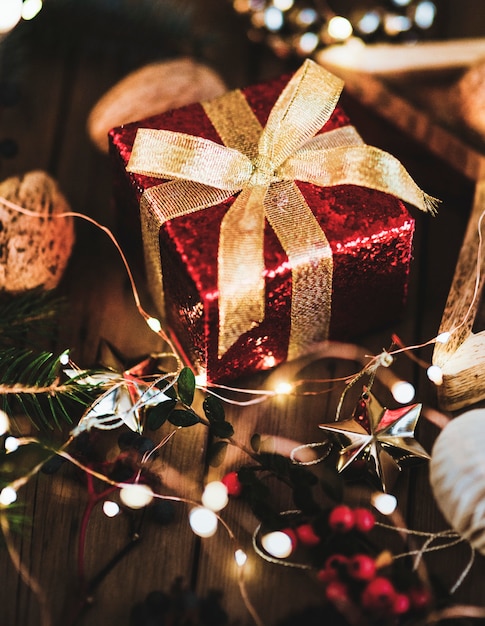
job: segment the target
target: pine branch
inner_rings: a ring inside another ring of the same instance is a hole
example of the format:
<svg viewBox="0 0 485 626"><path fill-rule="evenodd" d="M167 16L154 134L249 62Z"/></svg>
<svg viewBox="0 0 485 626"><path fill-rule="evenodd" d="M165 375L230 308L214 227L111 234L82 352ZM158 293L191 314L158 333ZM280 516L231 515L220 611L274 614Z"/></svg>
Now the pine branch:
<svg viewBox="0 0 485 626"><path fill-rule="evenodd" d="M10 349L0 350L0 395L2 399L2 408L14 418L19 411L27 415L33 424L38 428L46 427L52 429L54 425L60 428L60 417L70 425L75 421L73 417L82 408L89 406L99 391L99 384L87 385L85 377L82 383L75 378L62 381L62 370L61 355L56 356L49 352L36 353L29 350Z"/></svg>

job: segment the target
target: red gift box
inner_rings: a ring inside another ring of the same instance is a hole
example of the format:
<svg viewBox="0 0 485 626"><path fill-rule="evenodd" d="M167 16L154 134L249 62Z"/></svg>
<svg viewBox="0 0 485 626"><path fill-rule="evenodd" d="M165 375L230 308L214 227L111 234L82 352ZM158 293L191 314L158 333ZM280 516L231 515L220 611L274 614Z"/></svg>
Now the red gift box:
<svg viewBox="0 0 485 626"><path fill-rule="evenodd" d="M272 367L287 359L292 322L291 316L293 275L288 256L267 220L264 225L264 318L244 333L222 354L218 350L219 320L220 316L218 276L220 235L223 218L235 201L235 194L223 202L159 223L155 205L145 227L156 240L156 249L163 272L163 320L182 353L197 372L206 371L209 382L223 381ZM406 295L414 227L414 222L403 203L394 196L375 189L353 184L321 186L296 179L296 184L329 242L333 263L330 320L321 332L317 329L301 352L323 339L345 340L390 323L400 316ZM138 215L138 206L143 193L166 183L165 179L127 171L138 129L161 129L198 137L223 145L222 140L202 104L194 104L110 131L111 151L115 168L115 199L120 211L131 216ZM289 78L285 77L268 83L249 87L241 91L262 128L267 124L268 117ZM349 119L338 104L317 134L349 128ZM310 246L310 278L306 280L306 305L310 318L314 311L311 260L314 249ZM159 303L162 286L154 279L151 296ZM406 201L410 195L400 194Z"/></svg>

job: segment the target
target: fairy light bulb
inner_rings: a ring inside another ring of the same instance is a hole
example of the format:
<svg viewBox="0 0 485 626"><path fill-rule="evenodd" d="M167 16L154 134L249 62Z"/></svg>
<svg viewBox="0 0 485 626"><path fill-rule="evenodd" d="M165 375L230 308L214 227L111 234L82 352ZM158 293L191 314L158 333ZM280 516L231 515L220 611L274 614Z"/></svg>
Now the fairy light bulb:
<svg viewBox="0 0 485 626"><path fill-rule="evenodd" d="M0 34L7 33L15 27L22 17L22 0L1 0L0 7Z"/></svg>
<svg viewBox="0 0 485 626"><path fill-rule="evenodd" d="M18 439L12 436L10 436L5 439L4 444L5 449L7 453L10 453L16 451L19 447L19 443Z"/></svg>
<svg viewBox="0 0 485 626"><path fill-rule="evenodd" d="M207 385L207 373L205 370L201 370L195 377L196 386L200 388L205 388Z"/></svg>
<svg viewBox="0 0 485 626"><path fill-rule="evenodd" d="M293 389L293 385L289 382L285 381L281 381L276 385L275 389L275 393L278 395L288 395L292 393Z"/></svg>
<svg viewBox="0 0 485 626"><path fill-rule="evenodd" d="M360 32L365 35L369 35L375 32L379 27L381 20L379 13L374 10L373 11L369 11L362 16L357 25Z"/></svg>
<svg viewBox="0 0 485 626"><path fill-rule="evenodd" d="M377 492L372 496L371 501L373 505L378 511L384 515L388 515L392 514L395 510L397 506L397 501L396 497L391 494Z"/></svg>
<svg viewBox="0 0 485 626"><path fill-rule="evenodd" d="M386 367L387 368L391 366L393 362L393 356L386 351L383 351L379 356L378 362L382 367Z"/></svg>
<svg viewBox="0 0 485 626"><path fill-rule="evenodd" d="M309 26L315 23L318 19L318 13L312 8L307 7L300 10L296 16L295 20L298 26Z"/></svg>
<svg viewBox="0 0 485 626"><path fill-rule="evenodd" d="M292 541L288 534L280 531L274 531L264 535L261 540L261 544L267 553L276 558L286 558L292 553L293 549Z"/></svg>
<svg viewBox="0 0 485 626"><path fill-rule="evenodd" d="M228 491L226 485L220 481L212 481L206 485L201 499L204 506L213 511L220 511L228 504Z"/></svg>
<svg viewBox="0 0 485 626"><path fill-rule="evenodd" d="M234 554L234 557L236 562L239 567L243 567L246 564L247 560L247 554L241 549L237 549Z"/></svg>
<svg viewBox="0 0 485 626"><path fill-rule="evenodd" d="M435 342L438 343L444 344L448 343L449 340L451 336L451 333L447 331L441 333L436 337Z"/></svg>
<svg viewBox="0 0 485 626"><path fill-rule="evenodd" d="M384 28L386 32L389 36L395 36L399 34L410 30L412 26L412 22L410 18L404 15L396 15L390 14L385 16L384 21Z"/></svg>
<svg viewBox="0 0 485 626"><path fill-rule="evenodd" d="M151 503L153 499L153 491L148 485L142 484L129 484L122 487L120 491L120 498L123 504L128 507L134 509L140 509Z"/></svg>
<svg viewBox="0 0 485 626"><path fill-rule="evenodd" d="M281 11L288 11L294 4L294 0L273 0L273 4L275 7Z"/></svg>
<svg viewBox="0 0 485 626"><path fill-rule="evenodd" d="M266 9L264 13L264 23L267 29L271 31L277 31L281 29L284 23L284 18L283 14L281 10L273 6Z"/></svg>
<svg viewBox="0 0 485 626"><path fill-rule="evenodd" d="M211 510L203 506L197 507L191 510L189 514L189 522L193 532L198 536L202 538L207 538L212 536L217 532L218 520L216 514Z"/></svg>
<svg viewBox="0 0 485 626"><path fill-rule="evenodd" d="M439 386L443 383L443 374L442 370L439 366L435 365L432 365L428 367L427 371L427 375L430 381Z"/></svg>
<svg viewBox="0 0 485 626"><path fill-rule="evenodd" d="M158 333L161 331L162 327L160 322L157 318L151 317L146 318L146 322L149 327L153 332Z"/></svg>
<svg viewBox="0 0 485 626"><path fill-rule="evenodd" d="M106 516L110 518L114 517L119 514L120 510L120 509L119 505L115 502L114 501L106 500L103 504L103 511Z"/></svg>
<svg viewBox="0 0 485 626"><path fill-rule="evenodd" d="M409 382L405 381L398 381L393 384L391 388L391 392L394 398L398 403L402 404L406 404L412 401L415 396L415 389L413 385Z"/></svg>
<svg viewBox="0 0 485 626"><path fill-rule="evenodd" d="M59 357L59 363L64 366L68 365L70 360L69 353L68 351L64 351Z"/></svg>
<svg viewBox="0 0 485 626"><path fill-rule="evenodd" d="M433 25L436 15L437 10L435 4L429 1L424 1L419 3L416 7L414 16L414 20L417 26L422 29L425 30L429 28Z"/></svg>
<svg viewBox="0 0 485 626"><path fill-rule="evenodd" d="M352 35L353 29L352 25L348 19L344 17L340 16L334 16L329 20L327 29L329 34L333 39L343 41L347 39Z"/></svg>
<svg viewBox="0 0 485 626"><path fill-rule="evenodd" d="M0 492L0 504L6 506L7 506L13 503L17 500L17 491L12 487L8 486L3 488Z"/></svg>
<svg viewBox="0 0 485 626"><path fill-rule="evenodd" d="M317 34L312 32L308 32L301 35L297 43L297 48L300 54L309 54L315 50L319 44L320 40Z"/></svg>
<svg viewBox="0 0 485 626"><path fill-rule="evenodd" d="M24 0L22 8L22 19L26 20L30 20L34 18L41 10L43 5L42 0Z"/></svg>
<svg viewBox="0 0 485 626"><path fill-rule="evenodd" d="M6 412L2 410L0 410L0 436L5 434L9 429L10 427L9 420L8 416Z"/></svg>

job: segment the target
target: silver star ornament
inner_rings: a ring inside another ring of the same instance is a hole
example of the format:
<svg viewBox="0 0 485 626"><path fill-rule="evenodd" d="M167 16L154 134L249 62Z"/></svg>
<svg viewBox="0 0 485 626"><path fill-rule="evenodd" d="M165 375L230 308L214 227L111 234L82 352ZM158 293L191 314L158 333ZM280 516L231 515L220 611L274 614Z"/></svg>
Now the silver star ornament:
<svg viewBox="0 0 485 626"><path fill-rule="evenodd" d="M320 424L320 428L325 431L341 445L336 469L341 472L357 461L364 462L371 482L384 491L388 490L395 482L404 464L430 458L425 449L416 441L414 432L420 415L422 404L415 404L392 410L383 407L369 391L362 394L361 413L355 412L353 418L337 422Z"/></svg>

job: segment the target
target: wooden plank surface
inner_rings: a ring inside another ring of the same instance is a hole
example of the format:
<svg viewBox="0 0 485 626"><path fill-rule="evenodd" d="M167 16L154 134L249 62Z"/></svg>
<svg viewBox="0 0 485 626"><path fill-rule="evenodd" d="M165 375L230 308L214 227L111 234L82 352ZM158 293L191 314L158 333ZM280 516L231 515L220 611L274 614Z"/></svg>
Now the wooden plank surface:
<svg viewBox="0 0 485 626"><path fill-rule="evenodd" d="M224 532L202 542L196 539L186 523L187 506L177 505L175 523L162 528L144 521L141 539L99 584L82 614L76 615L79 601L76 555L80 526L86 502L85 484L76 470L65 468L55 477L40 475L21 492L33 524L14 543L27 570L42 583L53 626L117 624L128 626L130 609L152 590L167 590L178 575L201 596L216 588L222 593L222 602L233 624L253 624L239 591L232 544ZM99 97L123 74L123 64L118 56L74 49L69 55L44 58L41 51L31 56L22 77L22 97L16 106L0 111L0 137L9 134L20 143L17 158L1 161L1 178L35 168L46 169L57 178L74 208L114 227L117 218L110 204L110 171L108 159L90 144L85 128L88 112ZM445 200L438 218L417 215L417 231L408 305L401 323L360 339L363 346L375 354L388 347L394 331L408 344L425 341L437 332L471 204L472 185L453 173L412 142L346 95L343 103L366 140L397 155L425 190ZM125 271L110 241L90 225L78 223L76 247L61 287L70 307L52 348L71 347L74 360L84 368L94 364L101 339L108 339L128 360L161 348L135 309ZM262 561L251 552L251 536L257 522L241 502L232 501L223 514L250 555L246 578L248 595L265 624L272 625L321 601L321 588L313 576ZM240 439L246 443L254 432L277 437L277 443L319 441L318 423L333 420L341 391L301 399L281 398L251 407L226 409ZM228 3L206 2L200 24L216 23L221 39L206 54L232 87L275 75L285 68L283 63L254 57L254 49L248 49L242 31L228 38L229 29L239 28ZM164 451L160 473L167 491L198 499L204 482L245 461L243 454L231 452L223 467L206 470L206 430L201 427L180 432ZM5 626L35 626L40 623L39 605L2 549L0 556L0 605ZM405 473L395 490L409 526L423 530L437 530L445 525L430 495L426 465ZM90 577L130 541L131 529L126 516L109 521L97 507L88 526L85 569ZM415 383L419 400L435 407L435 393L416 364L403 356L396 364L396 372ZM485 571L485 562L480 556L458 595L461 602L483 603L481 584ZM355 370L360 365L329 359L312 364L305 372L311 378L337 377ZM453 557L453 570L466 561L468 549L464 545L450 556L442 551L430 560L434 573L441 574ZM418 437L429 451L437 434L437 428L421 420ZM275 489L274 496L284 508L288 503L285 489ZM381 386L382 401L390 405L393 397ZM140 274L136 275L143 299L148 300ZM246 383L255 386L264 384L265 377L258 377Z"/></svg>

